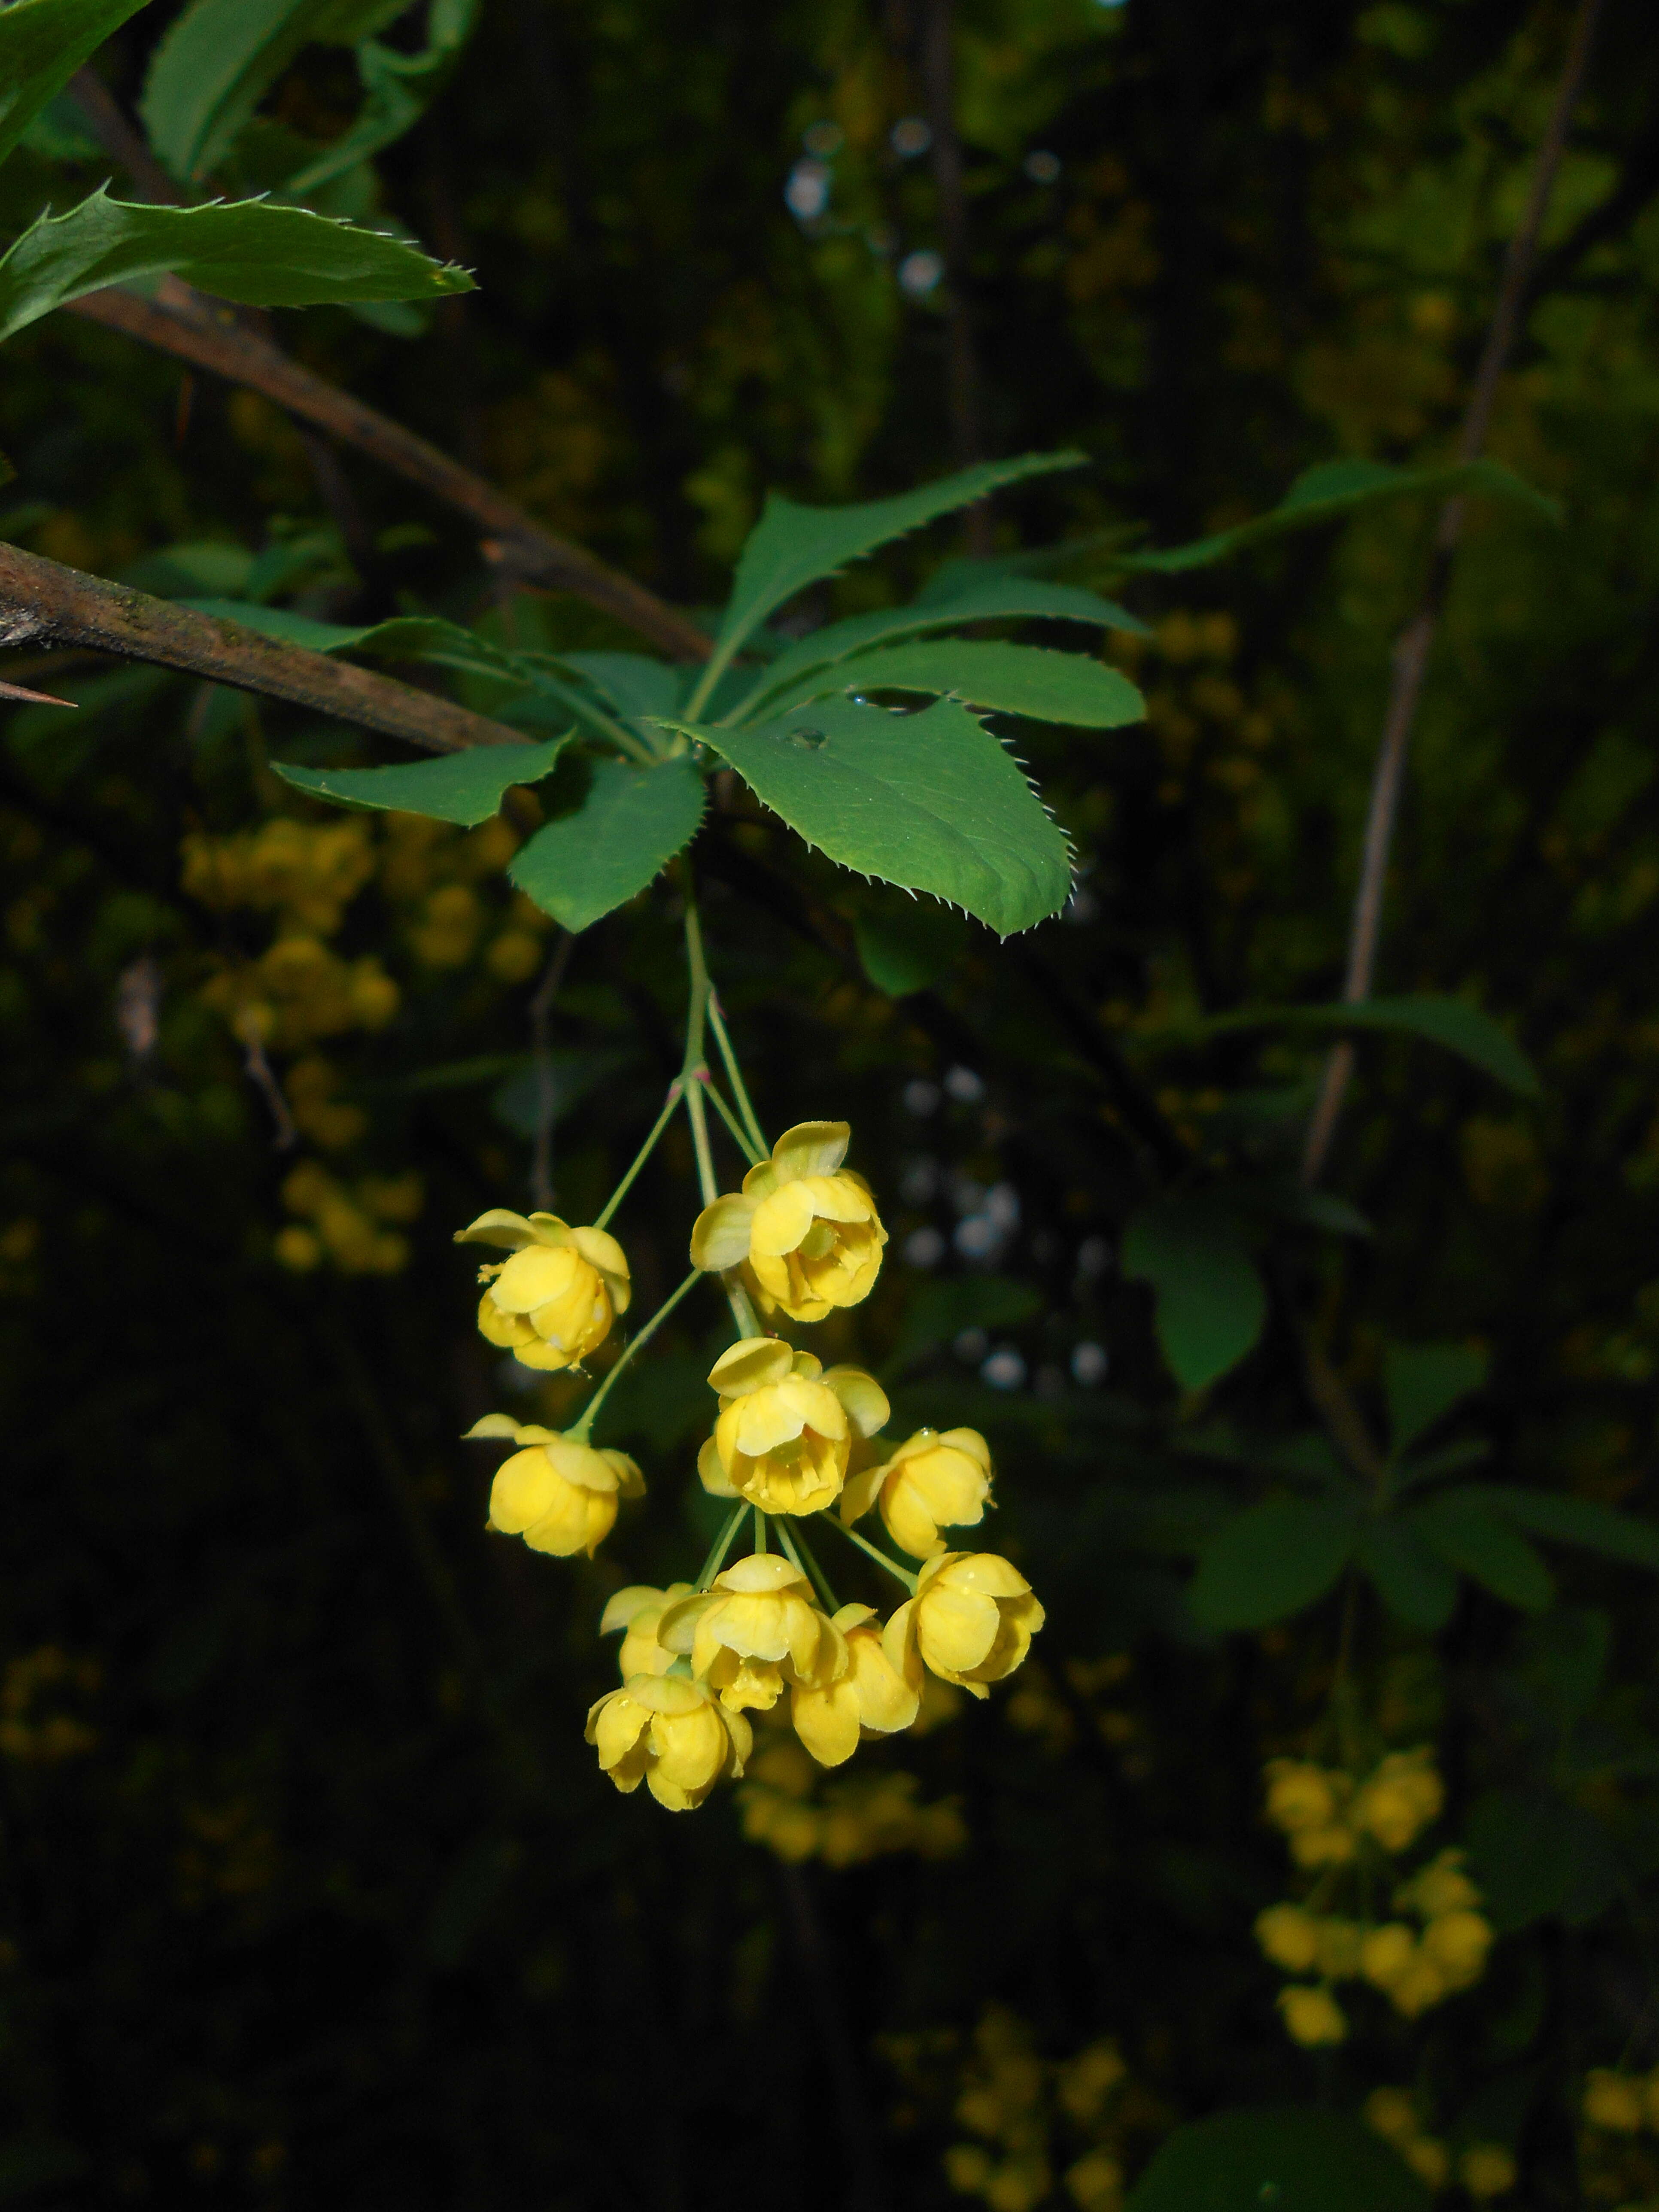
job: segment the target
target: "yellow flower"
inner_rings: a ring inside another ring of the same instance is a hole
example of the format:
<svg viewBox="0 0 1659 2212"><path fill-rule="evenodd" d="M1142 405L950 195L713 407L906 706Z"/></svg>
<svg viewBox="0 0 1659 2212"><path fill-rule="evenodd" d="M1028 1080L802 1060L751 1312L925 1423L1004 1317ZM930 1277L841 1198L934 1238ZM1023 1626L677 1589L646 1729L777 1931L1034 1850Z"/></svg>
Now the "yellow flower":
<svg viewBox="0 0 1659 2212"><path fill-rule="evenodd" d="M1115 2212L1121 2200L1125 2176L1121 2164L1107 2150L1102 2147L1085 2154L1067 2169L1063 2178L1065 2188L1082 2212Z"/></svg>
<svg viewBox="0 0 1659 2212"><path fill-rule="evenodd" d="M455 1241L489 1243L510 1249L508 1260L481 1269L479 1279L487 1285L478 1313L478 1328L489 1342L513 1352L523 1364L554 1372L577 1365L605 1340L616 1316L627 1310L632 1294L628 1262L620 1245L606 1232L589 1227L570 1228L552 1214L540 1212L526 1218L502 1209L491 1209L456 1235Z"/></svg>
<svg viewBox="0 0 1659 2212"><path fill-rule="evenodd" d="M848 1665L838 1678L813 1685L798 1683L792 1687L792 1720L801 1741L822 1765L842 1765L855 1750L862 1735L885 1735L908 1729L918 1716L922 1675L921 1662L912 1649L904 1655L908 1671L902 1673L885 1647L877 1614L868 1607L854 1604L841 1607L830 1623L844 1638Z"/></svg>
<svg viewBox="0 0 1659 2212"><path fill-rule="evenodd" d="M698 1462L704 1486L716 1495L744 1498L769 1513L806 1515L832 1503L842 1489L854 1440L873 1433L888 1418L888 1401L872 1377L849 1365L824 1370L817 1358L770 1337L739 1340L721 1355L708 1377L721 1398L721 1413Z"/></svg>
<svg viewBox="0 0 1659 2212"><path fill-rule="evenodd" d="M1403 2159L1432 2193L1437 2193L1444 2187L1449 2175L1449 2159L1445 2145L1436 2139L1423 2135L1397 2147Z"/></svg>
<svg viewBox="0 0 1659 2212"><path fill-rule="evenodd" d="M880 1462L849 1476L840 1504L841 1518L849 1524L878 1502L883 1520L897 1543L915 1557L925 1559L946 1549L939 1526L978 1523L989 1498L992 1473L990 1449L982 1436L968 1427L939 1432L924 1427Z"/></svg>
<svg viewBox="0 0 1659 2212"><path fill-rule="evenodd" d="M1330 1826L1338 1812L1338 1799L1333 1778L1316 1765L1279 1757L1267 1762L1265 1771L1267 1784L1265 1814L1270 1823L1288 1835Z"/></svg>
<svg viewBox="0 0 1659 2212"><path fill-rule="evenodd" d="M1283 1903L1265 1909L1255 1921L1255 1933L1264 1954L1273 1963L1291 1972L1306 1972L1313 1967L1319 1955L1319 1923L1314 1916L1295 1904Z"/></svg>
<svg viewBox="0 0 1659 2212"><path fill-rule="evenodd" d="M1301 2045L1310 2046L1338 2045L1347 2039L1348 2024L1338 2004L1327 1990L1300 1984L1289 1984L1279 1991L1277 2001L1288 2034Z"/></svg>
<svg viewBox="0 0 1659 2212"><path fill-rule="evenodd" d="M484 1417L467 1432L468 1438L510 1438L522 1447L500 1466L492 1486L488 1525L501 1533L522 1535L529 1547L563 1557L585 1551L590 1557L615 1522L619 1495L642 1496L645 1484L636 1463L619 1450L597 1449L564 1435L496 1414Z"/></svg>
<svg viewBox="0 0 1659 2212"><path fill-rule="evenodd" d="M1465 1854L1459 1850L1450 1849L1440 1852L1436 1858L1395 1891L1395 1906L1413 1909L1431 1919L1466 1909L1477 1909L1482 1902L1482 1893L1462 1870Z"/></svg>
<svg viewBox="0 0 1659 2212"><path fill-rule="evenodd" d="M1583 2107L1585 2120L1592 2125L1617 2133L1636 2133L1643 2128L1644 2118L1644 2084L1641 2081L1613 2069L1594 2069L1587 2076Z"/></svg>
<svg viewBox="0 0 1659 2212"><path fill-rule="evenodd" d="M1459 2161L1458 2172L1464 2188L1479 2203L1506 2194L1516 2187L1517 2178L1516 2162L1509 2150L1498 2144L1474 2143L1464 2151Z"/></svg>
<svg viewBox="0 0 1659 2212"><path fill-rule="evenodd" d="M851 1131L843 1122L808 1122L788 1130L775 1145L771 1159L749 1170L741 1194L721 1196L699 1216L692 1232L690 1255L694 1265L714 1272L741 1267L766 1311L780 1309L798 1322L819 1322L835 1309L856 1304L867 1296L879 1271L886 1237L868 1186L861 1177L842 1168Z"/></svg>
<svg viewBox="0 0 1659 2212"><path fill-rule="evenodd" d="M1479 1912L1465 1909L1439 1915L1429 1921L1422 1937L1421 1950L1436 1968L1449 1990L1468 1987L1481 1978L1495 1934L1490 1923Z"/></svg>
<svg viewBox="0 0 1659 2212"><path fill-rule="evenodd" d="M1358 1965L1364 1978L1386 1993L1396 2009L1407 2017L1414 2017L1448 1994L1448 1981L1437 1964L1423 1949L1410 1926L1395 1921L1370 1929L1360 1941Z"/></svg>
<svg viewBox="0 0 1659 2212"><path fill-rule="evenodd" d="M919 1575L917 1595L901 1606L888 1622L884 1641L894 1669L908 1679L915 1651L934 1674L982 1698L988 1694L985 1686L1012 1673L1025 1658L1032 1635L1042 1627L1045 1613L1024 1577L1005 1559L990 1553L945 1553L925 1562Z"/></svg>
<svg viewBox="0 0 1659 2212"><path fill-rule="evenodd" d="M740 1560L717 1577L711 1590L678 1600L665 1610L657 1626L658 1640L676 1655L690 1654L693 1676L719 1692L722 1705L730 1711L774 1706L785 1686L816 1686L839 1678L848 1668L849 1657L844 1636L812 1601L809 1584L787 1558L759 1553Z"/></svg>
<svg viewBox="0 0 1659 2212"><path fill-rule="evenodd" d="M1433 1752L1428 1746L1386 1755L1357 1792L1351 1813L1352 1820L1389 1852L1403 1851L1438 1816L1443 1803L1443 1786L1433 1766Z"/></svg>
<svg viewBox="0 0 1659 2212"><path fill-rule="evenodd" d="M586 1740L598 1747L600 1766L621 1791L629 1794L643 1779L658 1802L671 1810L693 1809L703 1802L724 1771L740 1776L751 1745L750 1730L741 1715L724 1711L703 1685L678 1675L636 1676L596 1702L587 1716Z"/></svg>
<svg viewBox="0 0 1659 2212"><path fill-rule="evenodd" d="M1376 2132L1399 2146L1414 2139L1419 2132L1415 2105L1409 2091L1395 2087L1380 2087L1369 2094L1363 2108L1364 2120Z"/></svg>
<svg viewBox="0 0 1659 2212"><path fill-rule="evenodd" d="M635 1675L665 1675L673 1663L675 1656L659 1643L655 1631L666 1607L692 1592L690 1583L675 1583L664 1590L653 1586L629 1585L614 1592L605 1607L599 1629L602 1636L621 1629L625 1632L619 1652L619 1671L624 1681Z"/></svg>

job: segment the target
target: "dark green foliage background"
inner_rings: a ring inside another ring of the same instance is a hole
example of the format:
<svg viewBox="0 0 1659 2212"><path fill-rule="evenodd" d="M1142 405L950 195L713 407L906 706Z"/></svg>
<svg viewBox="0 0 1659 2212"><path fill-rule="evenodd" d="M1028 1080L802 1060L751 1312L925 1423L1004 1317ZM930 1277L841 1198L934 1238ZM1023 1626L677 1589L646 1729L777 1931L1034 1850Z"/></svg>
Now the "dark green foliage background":
<svg viewBox="0 0 1659 2212"><path fill-rule="evenodd" d="M96 1657L94 1752L58 1765L0 1760L10 1954L0 2192L40 2203L681 2208L945 2203L948 2104L892 2126L878 2035L969 2028L988 2000L1032 2021L1054 2056L1115 2034L1170 2115L1320 2100L1350 2110L1375 2081L1418 2079L1523 2154L1528 2204L1577 2203L1575 2084L1584 2064L1659 2058L1649 1970L1659 1848L1651 1581L1558 1554L1564 1615L1519 1624L1468 1591L1436 1650L1366 1613L1361 1676L1400 1741L1444 1729L1449 1839L1495 1789L1542 1796L1577 1838L1571 1880L1518 1896L1488 1979L1419 2029L1376 2028L1318 2063L1283 2040L1249 1922L1285 1892L1281 1846L1261 1827L1260 1760L1291 1747L1322 1708L1337 1637L1334 1602L1286 1628L1210 1640L1179 1595L1198 1535L1261 1479L1180 1449L1183 1409L1157 1356L1144 1290L1079 1270L1082 1244L1212 1156L1288 1146L1291 1125L1217 1113L1220 1089L1304 1081L1311 1051L1219 1042L1200 1054L1155 1054L1144 1034L1189 1010L1329 999L1339 978L1371 750L1397 627L1425 568L1431 511L1381 507L1198 576L1127 588L1158 641L1136 665L1153 715L1145 729L1018 734L1079 853L1085 914L1002 945L965 926L930 991L885 999L860 967L853 927L890 910L781 834L711 827L696 849L713 958L764 1121L844 1114L896 1234L878 1294L837 1334L836 1355L885 1359L931 1279L901 1256L903 1236L948 1212L897 1193L916 1153L1018 1188L1023 1225L1000 1265L1041 1294L1038 1317L994 1333L1063 1376L1076 1343L1109 1348L1105 1389L996 1394L938 1348L910 1370L902 1410L981 1424L999 1454L995 1539L1051 1602L1039 1653L1073 1712L1070 1748L1011 1726L1003 1703L979 1708L903 1753L929 1796L962 1796L972 1843L927 1865L906 1856L791 1876L741 1838L729 1793L692 1819L617 1796L595 1771L580 1717L611 1681L603 1593L693 1571L702 1539L684 1503L703 1416L697 1364L719 1346L713 1303L687 1308L656 1400L608 1438L638 1450L653 1484L592 1569L531 1557L481 1528L487 1474L453 1440L493 1402L486 1349L471 1334L471 1268L449 1231L528 1194L528 1148L489 1112L488 1088L421 1091L407 1079L470 1055L522 1050L528 989L405 980L404 1010L357 1072L374 1164L420 1167L428 1188L406 1272L386 1281L291 1276L272 1265L285 1172L231 1040L191 994L221 925L179 889L181 836L257 819L271 788L191 685L143 672L99 676L76 720L15 713L0 755L7 846L0 1213L40 1223L35 1256L7 1261L4 1638L15 1654L53 1643ZM1331 1180L1376 1226L1369 1240L1285 1233L1264 1346L1209 1408L1254 1433L1310 1426L1291 1316L1310 1318L1368 1407L1386 1342L1454 1339L1490 1352L1466 1431L1492 1437L1492 1474L1650 1511L1659 1355L1659 49L1643 9L1612 0L1492 450L1559 500L1563 526L1478 505L1436 659L1391 884L1381 981L1467 995L1503 1018L1543 1079L1535 1105L1425 1047L1372 1042ZM769 483L812 500L873 496L944 471L945 323L893 281L900 252L938 242L926 161L900 162L886 133L920 102L905 5L491 0L455 85L381 167L387 203L434 251L473 267L480 290L393 338L343 314L284 319L301 355L495 477L556 526L686 605L710 605ZM1096 465L1009 496L996 512L1008 545L1144 520L1158 543L1269 506L1299 468L1336 454L1443 458L1565 39L1566 10L1460 1L969 0L959 27L973 270L989 450L1086 447ZM3 433L25 543L104 574L200 538L330 525L303 448L275 416L59 315L7 351ZM553 1018L562 1050L622 1056L559 1127L561 1211L591 1218L678 1065L678 927L665 886L581 939ZM462 530L349 458L356 575L313 611L371 621L410 603L472 621L491 581ZM692 1206L684 1146L655 1161L620 1221L646 1310L678 1278ZM167 977L155 1066L124 1061L112 994L120 972L154 949ZM834 118L834 224L809 234L781 197L803 131ZM1142 1755L1126 1767L1064 1662L1133 1650L1124 1703ZM313 50L279 88L283 112L320 135L348 109L340 56ZM838 611L905 588L957 549L947 528L839 586ZM0 219L64 203L64 172L31 154L0 178ZM919 1121L902 1099L910 1079L966 1066L987 1089ZM392 758L262 711L286 757ZM161 26L140 16L100 65L125 99ZM550 637L627 645L570 602L546 608ZM1604 1620L1610 1669L1577 1695L1570 1660ZM1058 181L1034 182L1033 148L1060 157Z"/></svg>

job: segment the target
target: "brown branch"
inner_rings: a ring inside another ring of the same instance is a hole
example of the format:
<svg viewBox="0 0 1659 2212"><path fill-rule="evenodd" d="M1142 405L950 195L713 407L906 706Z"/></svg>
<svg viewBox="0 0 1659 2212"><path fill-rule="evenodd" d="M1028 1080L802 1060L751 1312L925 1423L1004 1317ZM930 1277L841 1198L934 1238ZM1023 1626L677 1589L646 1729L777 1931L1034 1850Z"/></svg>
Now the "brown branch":
<svg viewBox="0 0 1659 2212"><path fill-rule="evenodd" d="M67 88L102 149L126 172L131 181L149 200L163 204L184 204L188 196L155 156L102 78L89 64L72 76Z"/></svg>
<svg viewBox="0 0 1659 2212"><path fill-rule="evenodd" d="M1413 728L1462 527L1465 500L1455 495L1441 510L1427 581L1418 609L1395 643L1390 690L1369 803L1359 882L1352 920L1343 1001L1360 1004L1370 995L1394 828ZM1540 235L1585 72L1603 0L1581 0L1555 99L1535 161L1525 210L1509 245L1504 274L1459 440L1456 458L1464 463L1479 458L1485 443L1497 392L1519 331ZM1302 1173L1304 1185L1316 1184L1328 1158L1354 1066L1354 1047L1346 1041L1332 1049L1306 1137Z"/></svg>
<svg viewBox="0 0 1659 2212"><path fill-rule="evenodd" d="M544 530L507 495L416 434L315 374L176 280L165 280L156 298L144 299L120 289L106 289L68 303L68 312L125 333L173 356L259 392L295 416L390 468L467 517L487 535L486 552L513 574L552 584L600 608L677 659L707 659L710 641L693 623L633 580L610 568L581 548Z"/></svg>
<svg viewBox="0 0 1659 2212"><path fill-rule="evenodd" d="M436 752L523 741L522 733L409 685L306 649L276 642L231 621L212 618L0 543L0 646L34 643L80 647L165 666L242 690L276 697Z"/></svg>

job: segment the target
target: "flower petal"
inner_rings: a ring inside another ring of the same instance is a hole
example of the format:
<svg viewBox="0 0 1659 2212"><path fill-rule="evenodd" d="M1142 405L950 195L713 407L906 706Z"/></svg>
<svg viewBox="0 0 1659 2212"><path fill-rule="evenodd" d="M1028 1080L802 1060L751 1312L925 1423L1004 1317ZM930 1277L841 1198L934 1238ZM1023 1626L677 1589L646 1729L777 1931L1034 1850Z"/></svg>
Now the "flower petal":
<svg viewBox="0 0 1659 2212"><path fill-rule="evenodd" d="M707 1381L722 1396L732 1397L746 1395L766 1385L780 1382L791 1372L793 1356L789 1346L775 1338L764 1336L741 1340L727 1347L709 1371Z"/></svg>
<svg viewBox="0 0 1659 2212"><path fill-rule="evenodd" d="M506 1209L490 1209L455 1235L453 1241L485 1243L515 1250L539 1241L531 1222L523 1216Z"/></svg>
<svg viewBox="0 0 1659 2212"><path fill-rule="evenodd" d="M859 1746L860 1706L856 1689L851 1680L845 1680L821 1688L792 1688L792 1722L801 1741L819 1765L837 1766L851 1757Z"/></svg>
<svg viewBox="0 0 1659 2212"><path fill-rule="evenodd" d="M891 1412L887 1396L873 1376L853 1365L837 1365L823 1372L823 1383L834 1392L844 1409L856 1434L866 1438L875 1436L884 1425Z"/></svg>
<svg viewBox="0 0 1659 2212"><path fill-rule="evenodd" d="M781 1178L829 1175L842 1165L850 1140L850 1125L843 1121L805 1121L785 1132L773 1146L772 1161Z"/></svg>
<svg viewBox="0 0 1659 2212"><path fill-rule="evenodd" d="M737 1266L749 1255L750 1224L757 1201L745 1196L729 1194L718 1199L698 1216L690 1236L690 1258L693 1265L707 1271L721 1271Z"/></svg>

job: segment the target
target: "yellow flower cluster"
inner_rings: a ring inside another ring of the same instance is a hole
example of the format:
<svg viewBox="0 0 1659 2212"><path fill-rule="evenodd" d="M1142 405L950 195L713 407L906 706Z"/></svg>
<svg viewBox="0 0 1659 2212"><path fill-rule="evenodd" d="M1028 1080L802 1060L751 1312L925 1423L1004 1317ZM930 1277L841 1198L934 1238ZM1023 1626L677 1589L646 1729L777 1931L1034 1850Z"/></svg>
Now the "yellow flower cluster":
<svg viewBox="0 0 1659 2212"><path fill-rule="evenodd" d="M301 1218L281 1230L274 1241L275 1256L283 1267L298 1274L313 1271L326 1259L343 1273L388 1274L398 1273L409 1261L409 1241L390 1224L408 1224L419 1216L425 1195L422 1179L415 1173L394 1178L364 1176L349 1188L313 1161L304 1161L289 1173L282 1188L287 1209Z"/></svg>
<svg viewBox="0 0 1659 2212"><path fill-rule="evenodd" d="M1393 2147L1431 2191L1438 2194L1455 2179L1477 2203L1489 2202L1512 2191L1518 2178L1512 2154L1502 2145L1480 2141L1466 2146L1454 2165L1449 2146L1423 2128L1413 2095L1405 2089L1384 2087L1373 2090L1363 2107L1365 2122Z"/></svg>
<svg viewBox="0 0 1659 2212"><path fill-rule="evenodd" d="M1650 2074L1634 2075L1613 2069L1592 2069L1587 2075L1583 2096L1582 2114L1587 2125L1612 2134L1632 2136L1644 2131L1659 2135L1659 2069L1657 2066Z"/></svg>
<svg viewBox="0 0 1659 2212"><path fill-rule="evenodd" d="M1274 1904L1258 1915L1255 1929L1264 1954L1289 1974L1318 1977L1286 1984L1277 2000L1288 2034L1306 2047L1335 2045L1346 2039L1349 2022L1332 1992L1333 1984L1359 1979L1383 1993L1397 2012L1410 2019L1482 1978L1494 1936L1478 1890L1463 1870L1462 1852L1446 1849L1392 1890L1394 1917L1378 1922L1368 1910L1372 1882L1382 1859L1407 1850L1443 1808L1443 1789L1428 1747L1385 1755L1364 1778L1285 1759L1272 1760L1267 1767L1267 1818L1287 1837L1294 1859L1319 1875L1306 1902ZM1365 1912L1355 1917L1327 1909L1336 1885L1364 1877Z"/></svg>
<svg viewBox="0 0 1659 2212"><path fill-rule="evenodd" d="M838 1778L818 1792L821 1769L793 1738L781 1735L753 1756L738 1794L744 1834L791 1864L817 1858L836 1869L870 1862L877 1857L907 1853L933 1862L954 1856L965 1848L969 1837L956 1799L918 1802L920 1784L915 1775L893 1769L866 1778Z"/></svg>
<svg viewBox="0 0 1659 2212"><path fill-rule="evenodd" d="M385 1028L399 1010L399 988L372 955L345 960L313 934L283 935L254 961L222 964L201 988L203 1002L225 1017L237 1036L284 1052L301 1049L325 1038L358 1030L373 1032Z"/></svg>
<svg viewBox="0 0 1659 2212"><path fill-rule="evenodd" d="M970 2140L956 2142L944 2154L947 2179L958 2194L978 2197L994 2212L1029 2212L1051 2197L1057 2164L1066 2161L1059 2178L1066 2197L1079 2212L1117 2212L1124 2194L1126 2138L1160 2117L1135 2087L1115 2043L1099 2039L1059 2064L1040 2057L1025 2023L1002 2008L992 2007L981 2016L959 2085L953 2115ZM1072 2142L1063 2150L1056 2139L1070 2136Z"/></svg>
<svg viewBox="0 0 1659 2212"><path fill-rule="evenodd" d="M1646 2073L1632 2073L1621 2068L1593 2068L1586 2075L1582 2094L1579 2164L1583 2202L1600 2207L1620 2207L1623 2212L1647 2212L1659 2198L1659 2066Z"/></svg>
<svg viewBox="0 0 1659 2212"><path fill-rule="evenodd" d="M991 1454L975 1431L921 1431L894 1447L878 1439L891 1409L875 1378L850 1364L831 1368L772 1335L749 1335L727 1347L708 1373L719 1409L697 1462L703 1488L734 1506L724 1542L753 1507L759 1548L722 1569L717 1550L699 1587L629 1585L607 1603L600 1632L622 1632L621 1686L593 1706L587 1728L605 1771L626 1791L645 1781L661 1803L683 1810L698 1805L723 1773L741 1776L752 1746L746 1714L786 1705L795 1735L821 1767L842 1766L864 1741L914 1727L929 1676L980 1698L1024 1661L1044 1612L1018 1569L996 1553L947 1551L939 1528L979 1522L991 1495ZM876 1279L885 1236L866 1185L840 1168L850 1135L846 1123L805 1123L788 1132L736 1197L719 1200L700 1217L691 1243L696 1267L740 1276L766 1310L811 1321L862 1299ZM608 1231L492 1209L456 1238L507 1249L509 1257L481 1270L480 1333L525 1364L550 1371L577 1368L601 1348L631 1297L629 1261ZM586 1441L598 1401L566 1435L489 1415L470 1435L510 1438L520 1447L495 1476L489 1525L546 1552L592 1553L615 1522L617 1499L644 1487L633 1462ZM792 1536L781 1531L781 1552L767 1547L767 1516L795 1521L838 1506L845 1527L878 1504L890 1534L922 1564L917 1575L885 1563L915 1593L884 1622L865 1603L822 1606ZM780 1837L785 1856L856 1851L855 1835L898 1823L913 1838L921 1815L889 1784L864 1793L807 1825L784 1790L751 1792L746 1818Z"/></svg>

